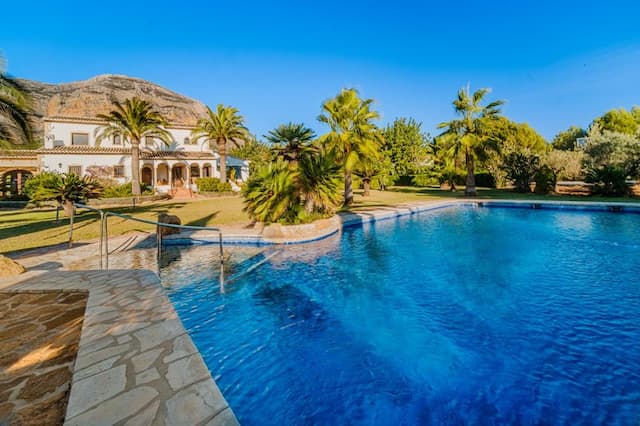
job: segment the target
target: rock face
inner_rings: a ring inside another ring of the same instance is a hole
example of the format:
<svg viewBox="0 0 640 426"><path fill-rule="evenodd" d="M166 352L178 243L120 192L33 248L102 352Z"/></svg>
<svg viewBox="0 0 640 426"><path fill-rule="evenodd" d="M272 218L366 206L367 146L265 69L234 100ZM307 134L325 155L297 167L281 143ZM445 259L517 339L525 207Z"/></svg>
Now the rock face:
<svg viewBox="0 0 640 426"><path fill-rule="evenodd" d="M135 96L151 102L156 110L162 114L171 124L182 126L194 126L198 118L206 115L206 106L198 101L181 95L155 84L142 79L119 75L104 74L87 80L60 84L52 84L22 79L17 79L32 97L34 111L30 118L33 124L36 138L43 138L43 117L62 117L95 119L97 114L105 114L112 110L113 101L122 101Z"/></svg>
<svg viewBox="0 0 640 426"><path fill-rule="evenodd" d="M21 265L13 260L2 255L0 255L0 277L9 277L18 275L25 272L25 268Z"/></svg>

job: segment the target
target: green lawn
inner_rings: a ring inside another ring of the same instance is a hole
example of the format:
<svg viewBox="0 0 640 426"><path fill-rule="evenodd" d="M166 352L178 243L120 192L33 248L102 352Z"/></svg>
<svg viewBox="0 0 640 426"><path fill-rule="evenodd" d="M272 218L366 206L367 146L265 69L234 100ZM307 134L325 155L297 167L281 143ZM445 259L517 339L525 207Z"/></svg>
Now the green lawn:
<svg viewBox="0 0 640 426"><path fill-rule="evenodd" d="M65 243L68 237L68 219L63 217L59 223L55 223L55 210L0 210L0 253ZM135 208L126 207L108 209L114 211L152 220L156 220L159 213L165 212L179 216L184 224L207 226L244 226L249 224L249 219L242 209L242 199L237 197L190 201L169 201L139 206ZM357 211L386 207L404 203L453 198L463 198L463 190L452 192L435 189L397 187L385 192L373 191L371 197L363 197L360 192L356 192L355 203L350 210ZM500 198L513 199L576 200L640 202L638 198L575 197L547 195L520 194L502 190L479 189L478 199ZM74 241L97 239L99 234L99 223L94 212L81 212L76 216L74 230ZM109 221L109 235L114 236L133 231L153 231L153 226L111 217Z"/></svg>
<svg viewBox="0 0 640 426"><path fill-rule="evenodd" d="M10 210L0 212L0 253L63 243L68 240L68 219L61 214L60 223L55 223L55 210ZM160 213L176 214L181 219L183 224L203 226L208 225L249 224L249 218L242 210L242 200L239 196L231 198L218 198L194 201L171 201L139 206L135 208L128 207L106 209L155 221ZM96 239L99 235L99 216L93 212L79 210L75 218L74 241ZM154 226L113 217L109 221L109 235L114 236L133 231L152 231Z"/></svg>

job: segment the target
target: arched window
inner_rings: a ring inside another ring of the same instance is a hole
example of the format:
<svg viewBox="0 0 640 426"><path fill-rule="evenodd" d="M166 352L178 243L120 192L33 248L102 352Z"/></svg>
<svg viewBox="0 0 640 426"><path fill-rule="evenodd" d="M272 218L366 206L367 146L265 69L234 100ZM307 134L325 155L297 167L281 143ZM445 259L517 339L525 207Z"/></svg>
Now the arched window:
<svg viewBox="0 0 640 426"><path fill-rule="evenodd" d="M189 137L185 137L183 143L186 145L191 144L191 139Z"/></svg>

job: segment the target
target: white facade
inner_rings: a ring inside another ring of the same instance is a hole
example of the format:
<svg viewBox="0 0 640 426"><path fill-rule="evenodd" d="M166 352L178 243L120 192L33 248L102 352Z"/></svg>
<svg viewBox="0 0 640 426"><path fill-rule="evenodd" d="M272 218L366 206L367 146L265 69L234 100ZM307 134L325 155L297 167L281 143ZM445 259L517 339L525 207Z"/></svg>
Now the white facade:
<svg viewBox="0 0 640 426"><path fill-rule="evenodd" d="M62 117L45 117L45 146L40 152L43 170L65 173L71 172L99 177L107 177L123 183L129 181L132 175L131 165L130 144L117 138L110 138L97 143L96 132L104 123L97 120ZM140 143L140 181L153 187L156 192L167 193L183 188L197 191L195 180L199 177L219 177L219 155L211 150L206 140L192 143L191 128L183 126L167 127L173 140L168 146L158 139L146 138ZM235 169L236 180L241 182L248 178L249 171L248 162L227 157L228 177L231 169Z"/></svg>

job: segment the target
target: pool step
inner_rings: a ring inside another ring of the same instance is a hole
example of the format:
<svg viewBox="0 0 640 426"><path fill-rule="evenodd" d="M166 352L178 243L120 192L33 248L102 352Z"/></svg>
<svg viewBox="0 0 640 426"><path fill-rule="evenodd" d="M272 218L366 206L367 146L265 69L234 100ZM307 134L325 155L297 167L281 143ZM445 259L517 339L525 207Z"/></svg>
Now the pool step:
<svg viewBox="0 0 640 426"><path fill-rule="evenodd" d="M264 258L235 274L231 276L225 280L225 285L237 280L242 277L253 271L267 262L272 258L282 252L282 250L277 250L263 257ZM263 251L244 260L239 265L243 264L248 263L248 261L256 258L265 253Z"/></svg>

